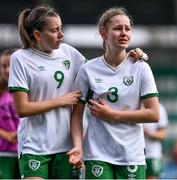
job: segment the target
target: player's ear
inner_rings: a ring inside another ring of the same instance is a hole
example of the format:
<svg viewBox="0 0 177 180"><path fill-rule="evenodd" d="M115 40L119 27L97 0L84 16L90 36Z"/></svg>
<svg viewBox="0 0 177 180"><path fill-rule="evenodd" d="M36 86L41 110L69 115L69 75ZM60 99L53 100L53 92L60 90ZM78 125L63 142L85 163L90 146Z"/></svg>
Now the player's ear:
<svg viewBox="0 0 177 180"><path fill-rule="evenodd" d="M35 37L36 41L40 41L41 39L41 35L40 31L36 30L33 31L33 36Z"/></svg>
<svg viewBox="0 0 177 180"><path fill-rule="evenodd" d="M101 29L100 32L100 34L104 40L105 39L107 38L107 31L105 29Z"/></svg>

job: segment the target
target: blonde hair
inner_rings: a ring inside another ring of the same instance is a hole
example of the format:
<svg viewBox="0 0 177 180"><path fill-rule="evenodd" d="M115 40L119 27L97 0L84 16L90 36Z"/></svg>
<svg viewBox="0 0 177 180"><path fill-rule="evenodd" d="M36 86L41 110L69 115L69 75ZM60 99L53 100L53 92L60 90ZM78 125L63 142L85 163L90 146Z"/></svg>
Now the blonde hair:
<svg viewBox="0 0 177 180"><path fill-rule="evenodd" d="M126 9L122 7L115 7L111 8L107 10L104 12L103 13L100 17L98 22L99 32L99 33L103 32L101 31L107 29L108 25L110 22L112 17L116 16L117 15L124 15L128 17L130 21L130 25L133 26L133 21L131 16L129 16ZM103 48L105 51L105 43L103 40Z"/></svg>
<svg viewBox="0 0 177 180"><path fill-rule="evenodd" d="M33 9L26 9L21 12L18 19L18 25L20 37L24 48L28 48L32 47L35 41L35 37L33 35L33 31L36 30L42 31L45 25L46 19L48 17L55 17L59 16L59 14L55 12L55 10L47 5L41 5L43 6L39 6Z"/></svg>

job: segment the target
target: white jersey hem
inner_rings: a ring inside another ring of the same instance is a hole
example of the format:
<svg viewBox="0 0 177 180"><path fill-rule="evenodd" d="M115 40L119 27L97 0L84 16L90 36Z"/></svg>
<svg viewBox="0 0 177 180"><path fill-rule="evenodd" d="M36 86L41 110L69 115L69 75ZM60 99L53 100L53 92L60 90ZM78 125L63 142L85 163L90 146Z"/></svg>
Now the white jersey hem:
<svg viewBox="0 0 177 180"><path fill-rule="evenodd" d="M50 155L60 153L64 153L69 151L71 149L67 150L69 149L62 149L64 150L56 151L42 152L38 153L38 152L31 151L27 151L26 149L26 151L22 151L18 153L18 156L25 154L29 154L38 155Z"/></svg>

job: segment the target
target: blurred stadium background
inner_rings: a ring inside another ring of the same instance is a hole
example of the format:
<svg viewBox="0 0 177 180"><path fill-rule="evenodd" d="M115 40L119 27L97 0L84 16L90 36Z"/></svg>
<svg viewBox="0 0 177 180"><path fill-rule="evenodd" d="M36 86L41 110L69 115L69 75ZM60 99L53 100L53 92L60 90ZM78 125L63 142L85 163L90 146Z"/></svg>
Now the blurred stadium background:
<svg viewBox="0 0 177 180"><path fill-rule="evenodd" d="M97 21L100 14L106 9L113 6L122 6L126 8L134 20L134 24L133 39L130 48L140 47L149 55L149 63L154 73L160 95L160 101L164 104L167 109L170 123L169 123L167 139L164 142L164 154L166 165L166 171L164 176L168 178L177 178L176 171L172 171L173 156L172 151L175 142L177 138L177 25L177 0L100 0L33 0L20 0L16 1L12 0L0 1L0 51L6 48L13 47L20 47L21 45L18 33L17 25L18 13L25 8L31 8L37 5L45 3L50 5L57 9L63 21L64 41L72 45L78 49L89 59L98 56L102 54L102 43L97 30Z"/></svg>

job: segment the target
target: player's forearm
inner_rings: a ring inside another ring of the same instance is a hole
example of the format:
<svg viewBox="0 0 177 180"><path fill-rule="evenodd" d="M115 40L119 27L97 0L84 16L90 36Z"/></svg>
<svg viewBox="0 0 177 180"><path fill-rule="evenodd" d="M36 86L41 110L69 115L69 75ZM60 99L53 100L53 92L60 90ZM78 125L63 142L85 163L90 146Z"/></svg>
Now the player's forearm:
<svg viewBox="0 0 177 180"><path fill-rule="evenodd" d="M1 129L0 130L0 136L1 138L5 138L7 133L5 130Z"/></svg>
<svg viewBox="0 0 177 180"><path fill-rule="evenodd" d="M79 104L75 106L72 114L71 123L71 132L73 144L73 146L76 146L82 148L83 134L83 120L82 116L83 118L84 105L80 104Z"/></svg>
<svg viewBox="0 0 177 180"><path fill-rule="evenodd" d="M122 123L147 123L158 122L159 118L159 114L158 111L155 111L151 109L140 109L142 110L128 111L118 111L114 110L112 116L113 121L119 122Z"/></svg>
<svg viewBox="0 0 177 180"><path fill-rule="evenodd" d="M74 118L72 118L71 123L71 133L73 145L74 147L76 146L80 148L82 148L83 134L83 127L81 121L82 120L77 120Z"/></svg>
<svg viewBox="0 0 177 180"><path fill-rule="evenodd" d="M41 101L32 102L16 103L16 110L19 116L22 117L31 116L39 114L44 113L58 107L62 106L61 103L63 103L54 99L53 100Z"/></svg>
<svg viewBox="0 0 177 180"><path fill-rule="evenodd" d="M150 133L149 132L148 137L152 139L161 141L165 139L167 134L166 129L159 129L161 130L156 130L158 131Z"/></svg>

